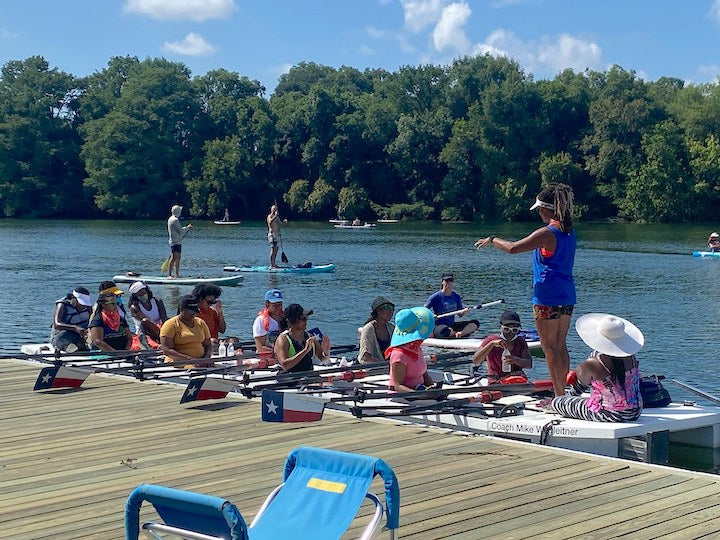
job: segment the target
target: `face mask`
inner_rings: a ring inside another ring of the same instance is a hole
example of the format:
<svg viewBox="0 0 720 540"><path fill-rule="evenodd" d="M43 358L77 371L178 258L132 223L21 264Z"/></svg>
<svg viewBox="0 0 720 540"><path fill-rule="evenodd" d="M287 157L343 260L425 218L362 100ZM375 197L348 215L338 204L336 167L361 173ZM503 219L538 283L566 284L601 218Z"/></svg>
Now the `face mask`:
<svg viewBox="0 0 720 540"><path fill-rule="evenodd" d="M142 295L138 295L137 297L141 302L146 303L148 300L148 295L146 294Z"/></svg>

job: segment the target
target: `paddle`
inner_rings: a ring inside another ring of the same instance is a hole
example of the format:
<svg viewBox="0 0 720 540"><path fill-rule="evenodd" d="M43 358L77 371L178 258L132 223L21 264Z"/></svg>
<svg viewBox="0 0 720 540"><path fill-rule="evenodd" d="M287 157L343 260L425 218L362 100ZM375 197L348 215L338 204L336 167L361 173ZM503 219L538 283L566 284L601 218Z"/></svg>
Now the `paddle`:
<svg viewBox="0 0 720 540"><path fill-rule="evenodd" d="M505 299L501 299L489 302L454 311L435 315L435 318L447 317L457 315L465 311L465 309L480 309L494 306L499 305L505 303Z"/></svg>

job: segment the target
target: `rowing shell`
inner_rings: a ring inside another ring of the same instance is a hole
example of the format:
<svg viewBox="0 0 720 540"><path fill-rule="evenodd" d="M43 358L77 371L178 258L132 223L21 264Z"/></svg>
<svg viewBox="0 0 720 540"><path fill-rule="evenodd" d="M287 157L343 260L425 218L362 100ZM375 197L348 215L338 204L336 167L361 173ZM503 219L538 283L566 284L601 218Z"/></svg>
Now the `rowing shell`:
<svg viewBox="0 0 720 540"><path fill-rule="evenodd" d="M211 284L226 286L231 286L238 285L243 279L243 275L237 275L217 277L177 278L171 278L159 276L148 276L142 275L138 276L116 275L112 279L117 283L132 283L137 281L141 281L146 284L171 285L182 285Z"/></svg>
<svg viewBox="0 0 720 540"><path fill-rule="evenodd" d="M334 224L334 228L343 229L367 229L376 227L376 225L374 224L367 223L363 225Z"/></svg>
<svg viewBox="0 0 720 540"><path fill-rule="evenodd" d="M217 225L238 225L242 223L241 221L228 221L216 220L212 222Z"/></svg>

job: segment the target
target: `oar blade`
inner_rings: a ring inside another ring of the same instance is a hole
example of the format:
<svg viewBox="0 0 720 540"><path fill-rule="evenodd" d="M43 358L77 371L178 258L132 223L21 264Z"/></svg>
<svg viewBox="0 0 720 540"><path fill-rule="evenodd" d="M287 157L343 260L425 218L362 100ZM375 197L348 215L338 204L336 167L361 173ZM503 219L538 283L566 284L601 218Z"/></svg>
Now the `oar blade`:
<svg viewBox="0 0 720 540"><path fill-rule="evenodd" d="M191 379L182 396L180 402L182 404L190 402L214 399L224 399L230 391L231 391L237 386L236 382L231 380L213 377L197 377Z"/></svg>
<svg viewBox="0 0 720 540"><path fill-rule="evenodd" d="M262 389L262 420L266 422L311 422L321 420L327 400L315 396L311 396L289 392L285 392L269 389Z"/></svg>
<svg viewBox="0 0 720 540"><path fill-rule="evenodd" d="M36 381L33 389L34 391L64 388L76 388L81 386L86 379L94 371L91 369L85 369L63 366L49 366L42 369Z"/></svg>

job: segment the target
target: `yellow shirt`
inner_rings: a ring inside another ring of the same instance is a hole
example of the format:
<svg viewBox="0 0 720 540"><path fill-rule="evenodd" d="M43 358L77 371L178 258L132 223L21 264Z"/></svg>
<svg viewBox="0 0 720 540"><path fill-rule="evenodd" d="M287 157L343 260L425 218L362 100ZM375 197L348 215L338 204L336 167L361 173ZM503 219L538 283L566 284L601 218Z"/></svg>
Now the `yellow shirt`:
<svg viewBox="0 0 720 540"><path fill-rule="evenodd" d="M202 344L206 339L210 339L210 335L209 326L201 319L195 316L193 327L189 327L181 321L179 316L174 316L166 321L162 326L160 332L160 337L167 337L173 339L174 343L174 349L193 358L202 358L204 354L205 350ZM166 357L165 362L172 362L172 358Z"/></svg>

